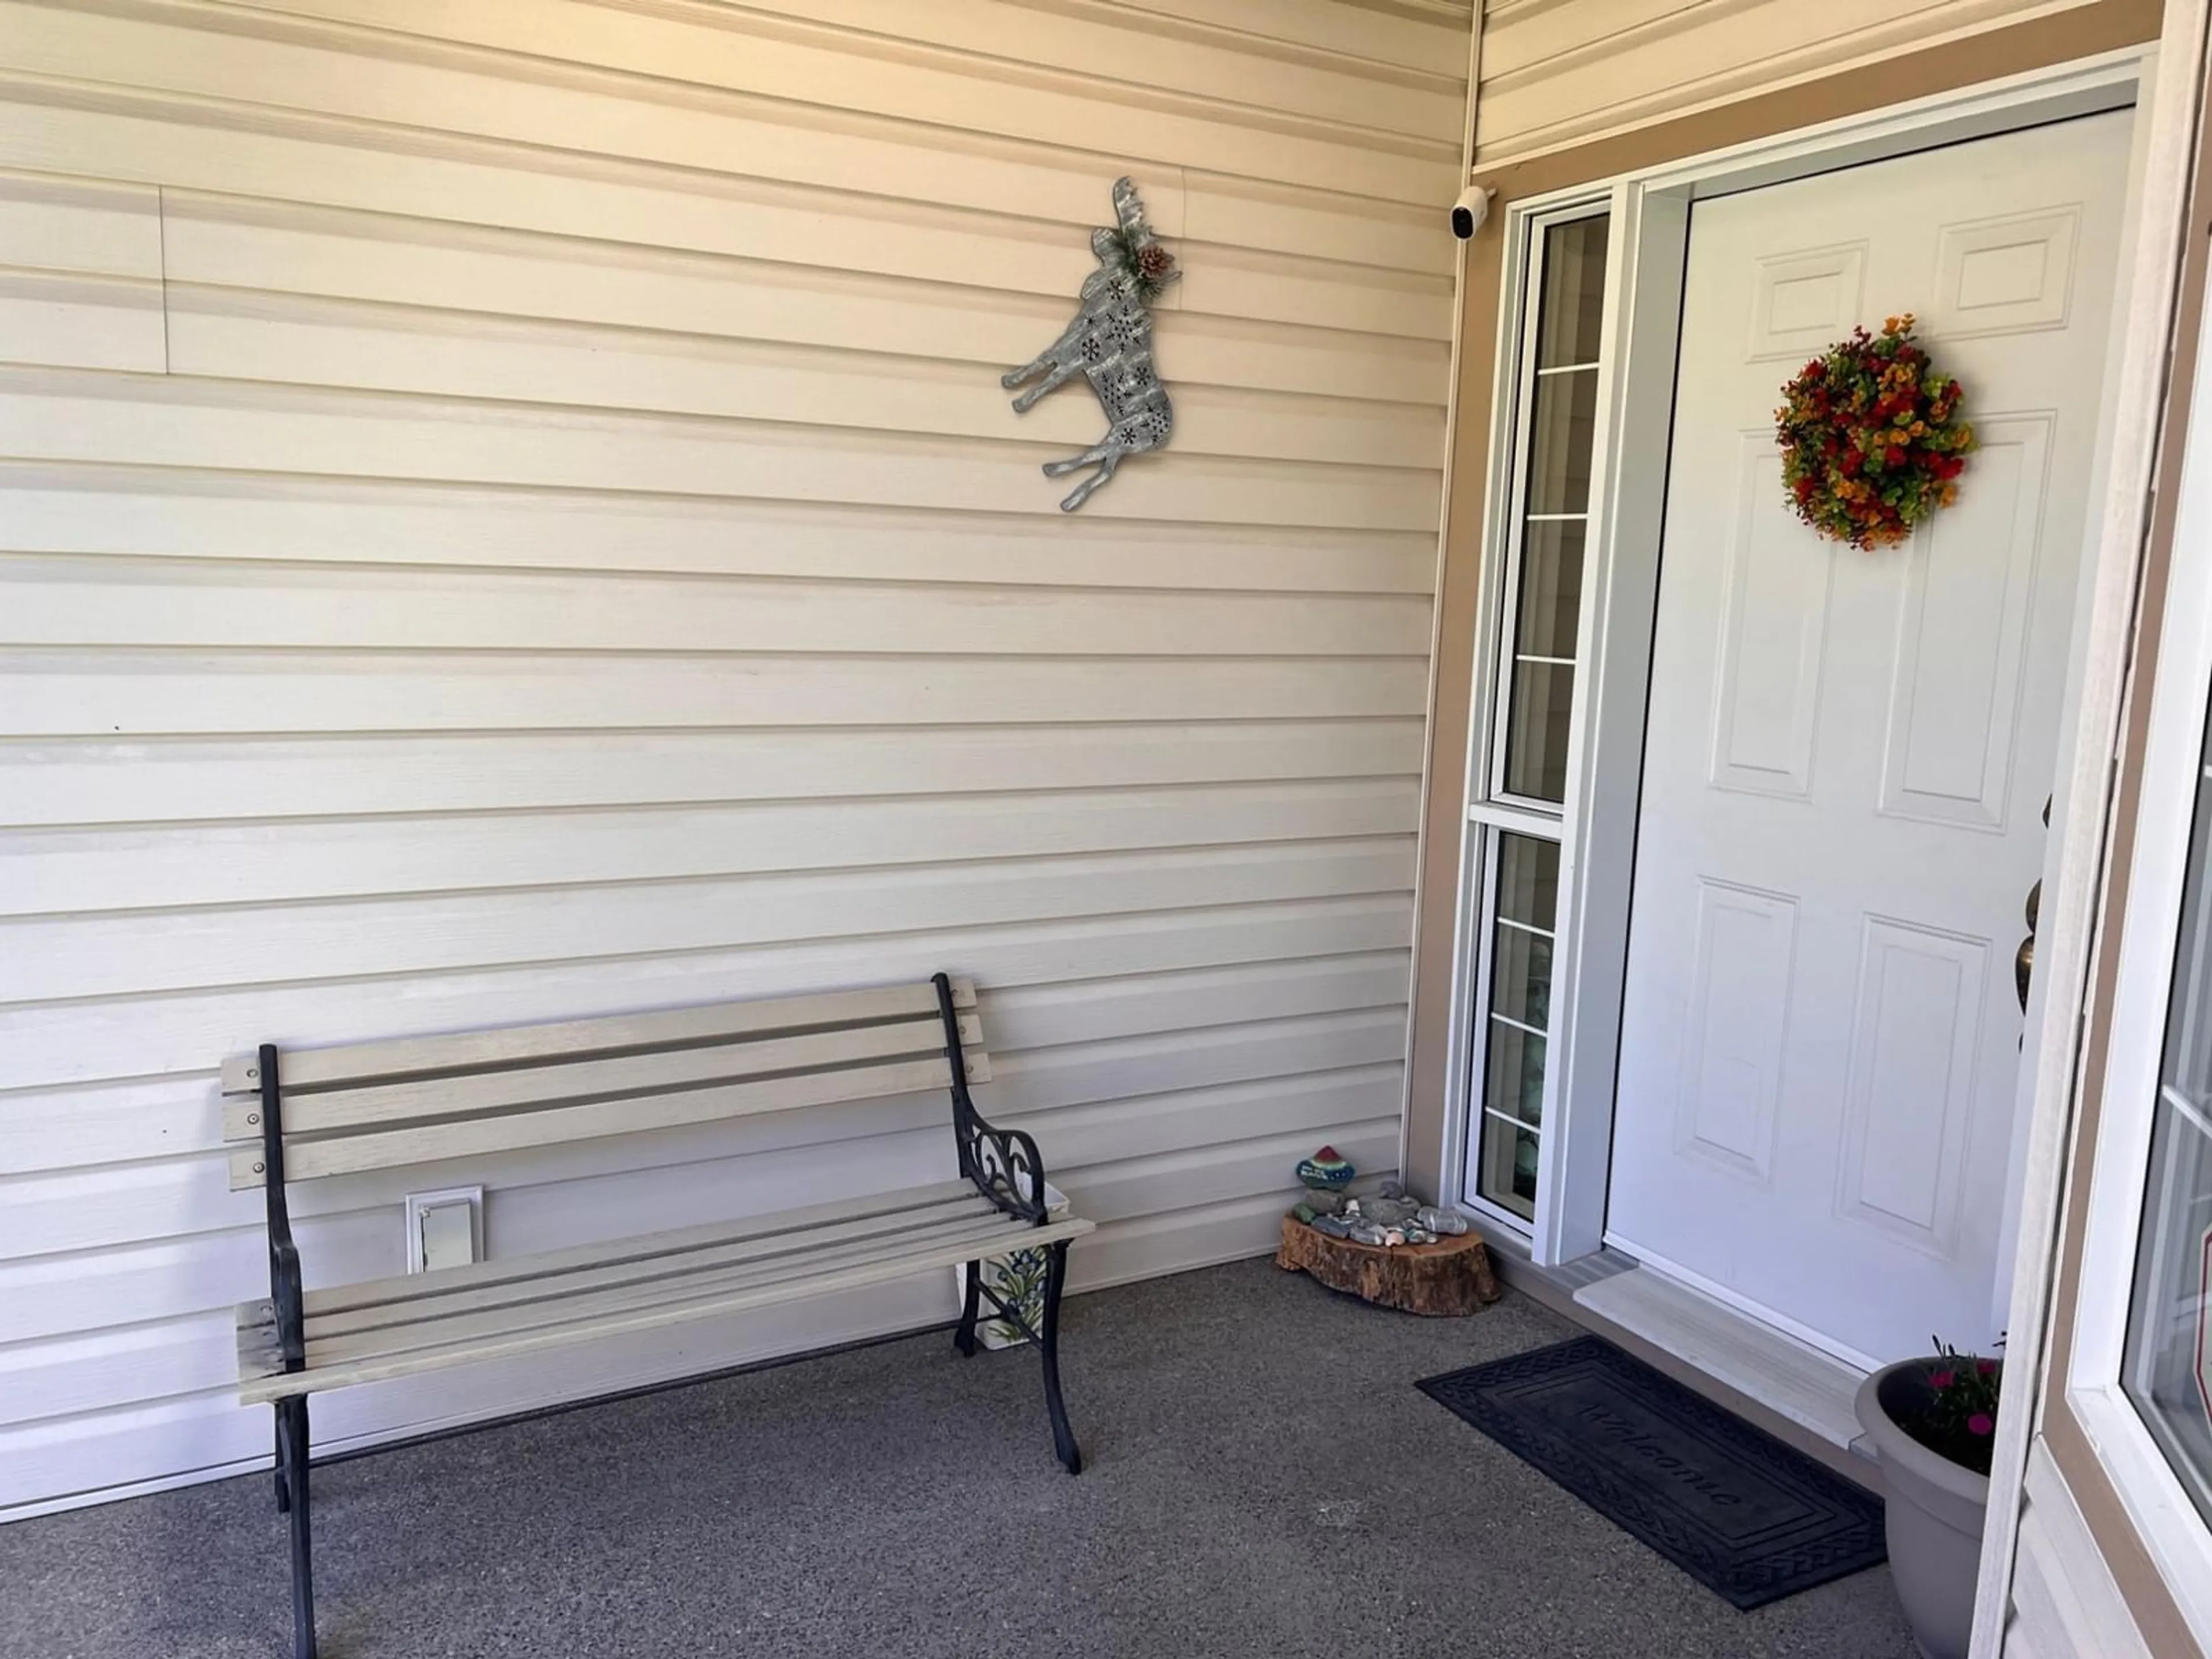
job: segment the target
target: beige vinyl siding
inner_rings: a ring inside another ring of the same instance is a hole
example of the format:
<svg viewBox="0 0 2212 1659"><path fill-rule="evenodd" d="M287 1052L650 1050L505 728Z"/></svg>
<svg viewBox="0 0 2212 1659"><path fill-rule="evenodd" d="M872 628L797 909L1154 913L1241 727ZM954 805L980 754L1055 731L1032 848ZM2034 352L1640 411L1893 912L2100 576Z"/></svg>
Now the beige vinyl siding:
<svg viewBox="0 0 2212 1659"><path fill-rule="evenodd" d="M2005 1659L2149 1659L2150 1652L2105 1557L2040 1434L2031 1442L2023 1488L2010 1604L2001 1647Z"/></svg>
<svg viewBox="0 0 2212 1659"><path fill-rule="evenodd" d="M994 1117L1032 1131L1096 1235L1074 1254L1081 1287L1265 1250L1296 1158L1324 1139L1380 1172L1397 1159L1414 862L1447 386L1469 12L1439 0L266 0L0 3L0 1516L266 1462L268 1415L234 1405L230 1304L265 1287L258 1194L228 1191L215 1067L256 1041L316 1045L963 972L980 982ZM398 1271L405 1193L481 1180L495 1255L697 1222L943 1173L944 1103L921 1097L313 1183L294 1200L311 1285ZM1071 518L1038 465L1097 441L1103 421L1079 384L1016 418L996 378L1060 332L1124 171L1185 266L1158 324L1178 430ZM810 1307L351 1391L316 1403L318 1443L343 1446L940 1317L950 1291L935 1278Z"/></svg>
<svg viewBox="0 0 2212 1659"><path fill-rule="evenodd" d="M1485 5L1477 118L1477 164L1512 161L1584 143L1753 94L1862 67L2008 25L2095 3L2096 0L1491 0Z"/></svg>

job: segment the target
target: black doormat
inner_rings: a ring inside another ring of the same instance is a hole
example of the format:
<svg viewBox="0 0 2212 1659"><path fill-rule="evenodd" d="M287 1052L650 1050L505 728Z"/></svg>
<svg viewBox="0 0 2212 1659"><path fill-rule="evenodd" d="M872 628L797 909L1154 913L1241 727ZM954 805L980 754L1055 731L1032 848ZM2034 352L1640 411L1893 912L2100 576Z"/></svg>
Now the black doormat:
<svg viewBox="0 0 2212 1659"><path fill-rule="evenodd" d="M1423 1391L1738 1607L1753 1608L1876 1565L1887 1557L1881 1500L1597 1337L1591 1336L1421 1381Z"/></svg>

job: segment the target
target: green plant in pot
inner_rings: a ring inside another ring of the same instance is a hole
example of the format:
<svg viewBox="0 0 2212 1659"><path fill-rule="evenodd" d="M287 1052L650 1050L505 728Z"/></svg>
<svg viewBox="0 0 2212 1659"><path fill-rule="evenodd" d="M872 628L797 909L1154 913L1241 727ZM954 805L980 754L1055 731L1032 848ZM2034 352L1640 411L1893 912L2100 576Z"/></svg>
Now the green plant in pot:
<svg viewBox="0 0 2212 1659"><path fill-rule="evenodd" d="M2002 1370L1999 1359L1960 1352L1938 1340L1935 1354L1899 1362L1869 1375L1856 1393L1856 1415L1878 1455L1885 1487L1887 1536L1893 1579L1920 1651L1928 1659L1967 1659Z"/></svg>

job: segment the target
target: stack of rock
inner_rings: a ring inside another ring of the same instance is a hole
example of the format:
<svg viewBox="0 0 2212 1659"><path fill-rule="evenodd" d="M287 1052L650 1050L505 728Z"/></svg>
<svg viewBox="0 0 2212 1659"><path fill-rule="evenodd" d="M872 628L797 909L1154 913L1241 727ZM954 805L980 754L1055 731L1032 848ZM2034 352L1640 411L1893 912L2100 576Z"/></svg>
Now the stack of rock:
<svg viewBox="0 0 2212 1659"><path fill-rule="evenodd" d="M1441 1237L1463 1235L1469 1230L1467 1220L1454 1212L1423 1204L1407 1195L1402 1185L1394 1181L1384 1182L1372 1197L1357 1198L1320 1188L1310 1190L1291 1212L1295 1218L1328 1236L1372 1246L1432 1243Z"/></svg>

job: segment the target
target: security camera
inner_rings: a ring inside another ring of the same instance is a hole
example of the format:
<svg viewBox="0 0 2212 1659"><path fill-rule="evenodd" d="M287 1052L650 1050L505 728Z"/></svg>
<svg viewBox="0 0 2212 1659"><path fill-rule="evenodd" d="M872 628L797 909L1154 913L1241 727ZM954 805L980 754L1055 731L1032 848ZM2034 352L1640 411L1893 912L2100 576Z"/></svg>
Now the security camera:
<svg viewBox="0 0 2212 1659"><path fill-rule="evenodd" d="M1482 186L1471 185L1460 196L1450 210L1450 224L1453 234L1458 240L1468 240L1474 237L1487 217L1494 191Z"/></svg>

